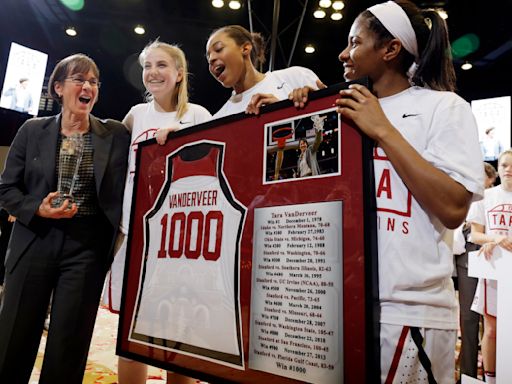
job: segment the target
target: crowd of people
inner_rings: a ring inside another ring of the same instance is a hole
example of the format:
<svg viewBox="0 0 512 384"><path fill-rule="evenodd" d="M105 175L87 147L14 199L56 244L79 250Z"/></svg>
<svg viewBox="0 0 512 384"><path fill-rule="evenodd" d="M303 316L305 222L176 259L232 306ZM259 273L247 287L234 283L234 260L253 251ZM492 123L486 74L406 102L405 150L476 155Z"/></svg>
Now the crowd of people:
<svg viewBox="0 0 512 384"><path fill-rule="evenodd" d="M40 383L81 383L102 288L105 300L113 312L119 311L135 166L136 143L154 136L159 144L165 144L168 133L213 119L241 112L258 114L262 106L289 98L298 109L307 103L309 92L325 87L316 74L307 68L295 67L264 73L260 69L266 55L262 36L239 26L225 26L211 33L205 49L210 73L223 87L233 89L232 95L213 117L204 107L188 102L188 63L180 47L157 40L148 44L138 56L148 100L131 108L122 122L96 119L91 112L99 96L100 72L92 59L80 53L66 57L57 64L48 82L49 93L63 108L57 116L29 120L21 127L10 148L0 185L0 206L15 218L5 264L5 278L0 307L0 382L17 383L29 382L51 297L51 317ZM408 231L377 230L380 307L381 382L394 384L401 376L443 384L454 383L456 338L459 325L457 300L452 281L453 251L445 235L466 220L471 228L471 242L482 246L482 253L487 259L496 247L512 250L511 228L493 230L487 213L495 207L512 201L512 151L506 150L497 159L501 185L484 191L484 169L476 125L469 104L455 93L455 75L445 21L433 10L421 10L408 0L398 0L374 5L358 15L352 25L346 46L339 55L346 82L369 76L373 90L356 83L341 91L334 105L341 116L351 119L385 155L384 164L375 175L376 185L385 171L394 186L393 196L377 195L377 216L384 221L395 214L381 208L388 199L403 199L412 194ZM57 175L69 175L58 156L63 140L75 134L83 136L85 145L73 201L67 200L55 207ZM491 383L495 374L495 344L496 312L490 304L481 305L483 288L490 292L496 284L482 281L476 287L474 308L484 315L483 355L487 381ZM145 383L148 368L142 363L119 358L119 383ZM304 161L313 153L306 140L298 145L304 159L297 163L298 174L315 174L317 168ZM191 378L169 374L169 382L195 382ZM462 335L471 332L461 318ZM473 298L464 290L464 307ZM474 360L474 353L462 352ZM477 374L468 368L467 375Z"/></svg>

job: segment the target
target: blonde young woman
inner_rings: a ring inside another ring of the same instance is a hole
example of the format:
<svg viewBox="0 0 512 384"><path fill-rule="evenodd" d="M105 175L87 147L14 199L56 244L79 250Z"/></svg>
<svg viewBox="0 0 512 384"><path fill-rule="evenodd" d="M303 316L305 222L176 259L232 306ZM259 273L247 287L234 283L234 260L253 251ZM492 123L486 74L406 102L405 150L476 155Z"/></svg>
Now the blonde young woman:
<svg viewBox="0 0 512 384"><path fill-rule="evenodd" d="M123 212L120 229L119 245L105 289L103 298L113 312L119 312L126 251L128 229L132 201L133 181L135 170L135 153L138 142L155 137L159 144L164 144L169 132L181 129L207 121L211 118L211 114L202 106L188 102L188 76L186 59L182 50L176 46L162 42L157 40L146 46L139 55L139 62L143 68L142 79L147 92L147 102L133 106L123 120L131 133L131 151L129 157L129 168L126 180L123 204ZM145 364L119 357L119 384L137 384L146 382L147 368ZM194 383L194 380L172 374L172 383Z"/></svg>
<svg viewBox="0 0 512 384"><path fill-rule="evenodd" d="M485 191L484 199L472 205L467 221L471 222L471 238L473 243L482 245L481 251L487 259L491 258L495 248L502 248L512 253L512 227L510 223L510 207L512 207L512 150L510 149L501 153L498 158L498 172L501 184ZM479 279L473 303L472 310L484 316L484 334L482 340L482 353L485 381L492 384L496 383L496 329L497 307L497 280Z"/></svg>

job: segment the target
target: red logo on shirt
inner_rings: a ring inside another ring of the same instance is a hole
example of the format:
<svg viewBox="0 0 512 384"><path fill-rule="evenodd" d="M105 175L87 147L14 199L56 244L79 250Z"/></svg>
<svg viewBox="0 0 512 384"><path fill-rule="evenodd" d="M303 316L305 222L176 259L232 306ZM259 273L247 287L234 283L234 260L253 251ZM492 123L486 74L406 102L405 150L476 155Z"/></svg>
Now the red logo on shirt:
<svg viewBox="0 0 512 384"><path fill-rule="evenodd" d="M501 204L488 211L488 215L489 229L495 231L505 231L506 233L512 229L512 204Z"/></svg>
<svg viewBox="0 0 512 384"><path fill-rule="evenodd" d="M374 148L374 164L376 180L376 188L377 210L378 211L390 213L401 216L411 217L412 195L410 191L405 186L401 180L392 177L391 166L387 157L381 148ZM405 197L404 195L403 190L407 191Z"/></svg>

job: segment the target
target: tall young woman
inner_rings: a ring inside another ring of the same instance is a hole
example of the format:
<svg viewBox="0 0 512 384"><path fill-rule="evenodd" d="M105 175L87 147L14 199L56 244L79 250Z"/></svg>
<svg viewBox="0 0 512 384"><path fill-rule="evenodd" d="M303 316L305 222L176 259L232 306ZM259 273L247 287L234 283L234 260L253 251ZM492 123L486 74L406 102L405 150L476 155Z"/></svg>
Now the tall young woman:
<svg viewBox="0 0 512 384"><path fill-rule="evenodd" d="M512 252L512 227L510 223L510 207L512 207L512 150L510 149L501 153L498 158L498 172L501 184L485 191L484 199L472 205L467 219L471 224L471 238L473 243L482 245L481 250L486 258L491 258L494 248L499 247ZM492 384L496 383L496 348L497 284L496 280L479 279L472 308L472 309L484 316L484 332L482 340L482 352L485 381Z"/></svg>
<svg viewBox="0 0 512 384"><path fill-rule="evenodd" d="M148 102L133 106L130 110L123 121L131 132L131 151L129 157L129 169L126 180L123 204L123 212L120 230L121 234L118 240L119 248L116 254L110 274L107 280L106 289L104 293L104 299L115 313L119 310L125 260L126 256L127 235L132 201L133 179L135 171L135 155L138 142L155 137L159 144L164 144L170 131L178 130L210 120L212 115L203 107L188 102L188 76L186 59L182 50L176 46L162 42L157 40L147 45L139 55L139 61L143 68L142 79L147 92ZM119 384L137 384L146 382L147 368L145 364L119 357ZM173 375L172 380L173 384L196 382L190 379Z"/></svg>
<svg viewBox="0 0 512 384"><path fill-rule="evenodd" d="M376 141L374 162L377 206L381 343L381 381L387 383L400 382L400 377L407 377L407 382L422 380L446 384L454 381L454 353L457 325L457 304L451 279L453 264L451 248L444 240L447 228L455 228L464 220L471 201L480 198L483 193L483 164L477 136L477 128L469 104L454 93L455 75L451 60L446 24L434 10L421 10L409 1L396 0L376 5L362 12L353 23L348 38L348 45L339 55L346 81L368 76L372 80L373 92L361 85L355 84L342 91L336 104L342 117L352 119L361 131ZM307 96L308 88L294 91L294 101L301 104Z"/></svg>
<svg viewBox="0 0 512 384"><path fill-rule="evenodd" d="M293 89L306 86L316 89L321 83L315 73L306 68L296 66L270 72L262 73L259 69L265 61L265 43L260 33L251 33L241 26L237 25L229 25L214 31L209 37L206 48L206 55L209 65L209 70L213 77L225 87L234 89L232 95L213 117L217 118L245 111L249 113L258 113L261 106L281 100L287 99Z"/></svg>

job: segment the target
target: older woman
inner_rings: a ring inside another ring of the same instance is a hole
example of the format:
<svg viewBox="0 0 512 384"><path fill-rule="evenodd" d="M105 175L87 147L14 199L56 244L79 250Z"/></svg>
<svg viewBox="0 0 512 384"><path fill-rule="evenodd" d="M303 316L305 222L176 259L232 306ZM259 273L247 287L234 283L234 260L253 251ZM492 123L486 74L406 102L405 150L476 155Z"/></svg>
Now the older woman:
<svg viewBox="0 0 512 384"><path fill-rule="evenodd" d="M60 60L50 77L48 87L51 96L62 105L62 112L56 116L28 120L20 129L11 146L0 184L0 205L17 218L7 252L4 294L0 306L0 383L28 383L37 352L49 301L53 294L51 320L41 374L40 383L82 383L89 346L104 278L111 261L114 238L119 224L130 137L125 127L117 121L97 119L90 114L99 94L99 71L93 60L81 53ZM59 152L65 138L77 134L83 136L84 150L75 185L73 202L66 200L58 203L57 181L60 167Z"/></svg>

